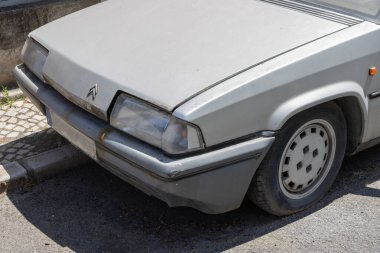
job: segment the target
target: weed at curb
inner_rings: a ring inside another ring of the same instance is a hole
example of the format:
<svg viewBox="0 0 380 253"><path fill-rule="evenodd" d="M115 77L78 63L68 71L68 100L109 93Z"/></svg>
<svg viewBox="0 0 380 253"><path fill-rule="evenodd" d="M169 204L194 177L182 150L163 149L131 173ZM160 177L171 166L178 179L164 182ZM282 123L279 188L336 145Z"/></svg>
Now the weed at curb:
<svg viewBox="0 0 380 253"><path fill-rule="evenodd" d="M12 107L15 101L15 99L10 96L9 93L8 88L5 86L3 86L1 91L2 95L2 97L0 101L0 105L9 105L7 106Z"/></svg>

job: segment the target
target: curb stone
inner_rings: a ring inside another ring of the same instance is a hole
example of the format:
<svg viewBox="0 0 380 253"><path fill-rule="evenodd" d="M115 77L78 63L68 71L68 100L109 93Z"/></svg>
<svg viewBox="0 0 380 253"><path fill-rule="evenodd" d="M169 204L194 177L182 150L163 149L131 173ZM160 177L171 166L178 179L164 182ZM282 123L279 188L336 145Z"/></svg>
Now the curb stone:
<svg viewBox="0 0 380 253"><path fill-rule="evenodd" d="M27 182L28 178L26 169L17 162L13 162L13 163L6 164L4 165L0 165L0 194L12 188Z"/></svg>
<svg viewBox="0 0 380 253"><path fill-rule="evenodd" d="M77 167L88 163L92 160L72 145L67 145L62 147L47 151L32 157L25 158L19 161L3 165L0 165L0 194L1 194L13 188L21 186L26 183L32 181L37 181L37 182L74 167Z"/></svg>

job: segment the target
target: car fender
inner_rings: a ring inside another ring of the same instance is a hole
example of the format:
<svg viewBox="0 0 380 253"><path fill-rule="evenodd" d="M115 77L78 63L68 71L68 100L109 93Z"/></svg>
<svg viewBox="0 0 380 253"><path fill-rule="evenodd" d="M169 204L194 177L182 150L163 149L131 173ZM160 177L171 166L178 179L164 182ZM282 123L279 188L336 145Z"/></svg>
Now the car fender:
<svg viewBox="0 0 380 253"><path fill-rule="evenodd" d="M377 81L368 75L369 67L379 65L380 51L376 42L380 37L380 30L378 26L368 22L363 23L341 31L309 44L301 46L287 53L253 67L226 79L201 93L195 95L175 108L173 115L197 125L201 128L207 146L212 146L254 134L263 131L277 131L284 125L286 121L296 114L313 106L344 97L356 97L361 108L363 124L362 128L365 132L368 115L368 101L367 96Z"/></svg>
<svg viewBox="0 0 380 253"><path fill-rule="evenodd" d="M301 112L318 105L326 102L333 101L340 98L349 97L355 97L359 103L361 108L363 121L362 123L365 127L367 121L368 109L368 101L364 93L363 88L360 84L350 81L341 81L343 82L334 83L327 86L321 87L298 95L286 101L278 106L271 116L268 123L268 129L279 129L292 117ZM362 128L366 130L366 127Z"/></svg>

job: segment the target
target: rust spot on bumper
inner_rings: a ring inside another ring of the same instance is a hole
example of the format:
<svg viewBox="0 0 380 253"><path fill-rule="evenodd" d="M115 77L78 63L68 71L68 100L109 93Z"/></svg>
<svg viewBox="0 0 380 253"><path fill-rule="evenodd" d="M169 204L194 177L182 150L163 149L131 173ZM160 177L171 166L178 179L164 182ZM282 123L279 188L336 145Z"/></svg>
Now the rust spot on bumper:
<svg viewBox="0 0 380 253"><path fill-rule="evenodd" d="M106 136L114 131L114 128L113 130L110 126L109 128L106 128L101 131L98 137L98 141L102 144L104 143L104 140Z"/></svg>

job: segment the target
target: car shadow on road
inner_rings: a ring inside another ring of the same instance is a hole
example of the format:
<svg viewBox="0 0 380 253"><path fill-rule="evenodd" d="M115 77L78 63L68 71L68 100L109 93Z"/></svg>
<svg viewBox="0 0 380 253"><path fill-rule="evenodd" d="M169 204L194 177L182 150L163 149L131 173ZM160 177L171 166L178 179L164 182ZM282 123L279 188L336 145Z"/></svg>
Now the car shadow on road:
<svg viewBox="0 0 380 253"><path fill-rule="evenodd" d="M96 164L91 164L84 168L77 168L46 181L41 184L29 189L11 193L8 196L16 207L29 222L58 244L77 252L218 252L229 249L260 237L306 217L313 213L318 211L337 199L348 194L357 194L380 198L380 191L367 185L380 179L380 145L345 160L344 164L336 182L327 196L313 207L308 210L292 216L279 218L265 213L245 200L241 208L229 213L218 215L207 215L190 208L169 208L162 202L153 197L149 197L110 174ZM45 250L49 251L49 244Z"/></svg>

